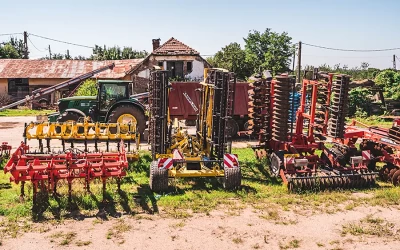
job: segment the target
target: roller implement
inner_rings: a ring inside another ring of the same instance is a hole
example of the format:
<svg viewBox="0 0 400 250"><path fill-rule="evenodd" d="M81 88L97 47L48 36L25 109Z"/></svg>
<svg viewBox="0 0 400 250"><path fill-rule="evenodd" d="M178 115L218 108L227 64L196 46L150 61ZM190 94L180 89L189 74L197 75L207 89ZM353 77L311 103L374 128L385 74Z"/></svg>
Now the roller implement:
<svg viewBox="0 0 400 250"><path fill-rule="evenodd" d="M249 133L258 136L260 144L254 147L257 159L268 158L270 161L270 170L272 175L280 176L290 190L350 188L367 187L374 185L376 173L368 169L369 159L362 156L368 151L359 150L352 144L347 143L345 139L345 119L347 112L349 77L344 75L324 74L314 70L311 79L303 79L302 85L300 106L296 113L296 119L290 119L288 110L292 107L290 97L295 97L295 79L287 75L279 75L275 79L258 76L252 84L253 89L249 91L250 99L250 128ZM332 147L328 148L326 143L328 136L332 141ZM322 152L321 156L317 155L317 150Z"/></svg>
<svg viewBox="0 0 400 250"><path fill-rule="evenodd" d="M196 133L192 135L182 129L170 120L169 101L170 83L169 85L167 71L155 71L151 73L151 79L149 87L149 109L150 113L149 140L153 160L150 167L150 188L156 192L165 192L168 188L169 178L190 177L222 177L223 186L227 189L237 189L241 184L241 172L237 156L230 153L231 143L230 136L226 132L226 125L233 116L236 78L233 73L217 69L205 70L204 81L199 89L200 103L196 129Z"/></svg>

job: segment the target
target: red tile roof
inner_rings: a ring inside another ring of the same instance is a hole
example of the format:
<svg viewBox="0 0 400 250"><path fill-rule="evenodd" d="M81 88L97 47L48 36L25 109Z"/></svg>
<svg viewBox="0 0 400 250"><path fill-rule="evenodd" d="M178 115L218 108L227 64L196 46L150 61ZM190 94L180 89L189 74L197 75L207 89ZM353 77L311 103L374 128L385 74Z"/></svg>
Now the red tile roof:
<svg viewBox="0 0 400 250"><path fill-rule="evenodd" d="M172 37L171 38L158 48L152 52L152 54L159 55L199 55L199 52L190 47L176 39Z"/></svg>
<svg viewBox="0 0 400 250"><path fill-rule="evenodd" d="M113 79L123 78L129 70L144 60L142 59L113 60L103 61L79 60L44 60L8 59L0 59L0 78L62 78L66 79L75 77L96 69L110 64L114 62L115 66L112 71L108 70L102 72L95 76L100 78Z"/></svg>

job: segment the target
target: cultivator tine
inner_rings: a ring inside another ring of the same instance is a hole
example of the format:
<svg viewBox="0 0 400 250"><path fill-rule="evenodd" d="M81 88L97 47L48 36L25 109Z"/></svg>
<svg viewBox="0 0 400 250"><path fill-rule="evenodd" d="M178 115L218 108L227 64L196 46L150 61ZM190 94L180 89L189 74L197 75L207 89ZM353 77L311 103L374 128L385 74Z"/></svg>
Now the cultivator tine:
<svg viewBox="0 0 400 250"><path fill-rule="evenodd" d="M126 175L126 170L128 166L127 158L123 142L121 142L120 152L113 152L94 153L80 152L76 149L71 149L61 154L33 154L29 152L29 147L22 142L18 148L11 156L4 168L4 172L12 174L10 180L16 183L21 183L21 197L24 197L24 185L26 181L31 181L33 186L33 202L37 203L38 186L42 192L51 192L57 196L57 183L61 180L68 182L68 201L72 202L72 182L76 179L85 179L85 188L90 192L90 182L98 177L102 179L104 189L106 181L110 178L115 178L119 179ZM105 193L103 188L103 195Z"/></svg>
<svg viewBox="0 0 400 250"><path fill-rule="evenodd" d="M83 143L84 152L90 152L88 142L94 142L94 152L99 152L98 142L106 142L106 151L109 152L110 150L109 146L110 142L116 142L118 147L121 140L128 142L130 159L138 159L138 153L140 136L137 131L135 123L124 124L116 123L92 123L85 120L84 122L54 123L45 122L41 123L36 123L32 122L25 126L24 132L25 140L38 140L38 148L40 153L51 153L50 140L61 140L62 151L66 151L66 143L71 148L78 146L74 143L79 142ZM136 148L131 151L130 142L136 142ZM47 141L45 146L43 140ZM45 148L48 152L43 152Z"/></svg>

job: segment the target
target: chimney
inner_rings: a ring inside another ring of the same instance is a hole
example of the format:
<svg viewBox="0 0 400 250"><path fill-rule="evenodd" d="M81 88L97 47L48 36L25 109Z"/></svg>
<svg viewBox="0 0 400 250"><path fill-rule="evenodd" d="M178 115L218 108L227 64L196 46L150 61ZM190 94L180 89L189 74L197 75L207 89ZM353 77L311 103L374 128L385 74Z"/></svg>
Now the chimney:
<svg viewBox="0 0 400 250"><path fill-rule="evenodd" d="M160 40L162 39L159 38L157 39L152 39L153 51L160 47Z"/></svg>

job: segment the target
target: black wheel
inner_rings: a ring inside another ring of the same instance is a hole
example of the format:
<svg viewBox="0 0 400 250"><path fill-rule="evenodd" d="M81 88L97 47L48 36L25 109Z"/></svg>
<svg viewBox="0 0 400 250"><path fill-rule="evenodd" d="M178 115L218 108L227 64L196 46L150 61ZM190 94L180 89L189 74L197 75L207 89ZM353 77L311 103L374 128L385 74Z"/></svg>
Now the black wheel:
<svg viewBox="0 0 400 250"><path fill-rule="evenodd" d="M150 166L150 172L149 183L150 189L154 192L161 193L167 191L168 187L168 171L167 169L163 169L158 167L157 161L153 161Z"/></svg>
<svg viewBox="0 0 400 250"><path fill-rule="evenodd" d="M226 124L226 131L227 135L231 137L231 138L236 137L239 130L239 126L237 122L235 120L231 119L229 119Z"/></svg>
<svg viewBox="0 0 400 250"><path fill-rule="evenodd" d="M224 188L228 190L233 190L238 189L241 185L241 177L242 179L241 171L240 167L235 167L233 168L224 168L224 172L223 183Z"/></svg>
<svg viewBox="0 0 400 250"><path fill-rule="evenodd" d="M282 160L280 158L277 154L273 152L270 156L270 167L271 175L275 176L275 177L279 176L280 169L282 164Z"/></svg>
<svg viewBox="0 0 400 250"><path fill-rule="evenodd" d="M128 123L134 120L137 124L137 129L141 136L142 136L146 126L146 122L144 113L138 108L132 105L126 104L121 104L121 105L115 108L111 113L108 119L109 124L110 123ZM116 133L116 128L112 128L111 127L110 132L115 133ZM122 130L121 133L126 133L127 131Z"/></svg>
<svg viewBox="0 0 400 250"><path fill-rule="evenodd" d="M49 104L49 101L45 99L43 99L39 101L39 104L41 109L45 109L48 108Z"/></svg>
<svg viewBox="0 0 400 250"><path fill-rule="evenodd" d="M57 118L57 122L60 123L68 123L77 122L83 117L76 113L70 112L65 112ZM78 130L78 133L82 133L84 132L84 128L82 127L81 126ZM55 129L57 133L59 133L61 132L61 128L60 127L56 127ZM69 133L70 133L70 129L67 128L66 132Z"/></svg>

